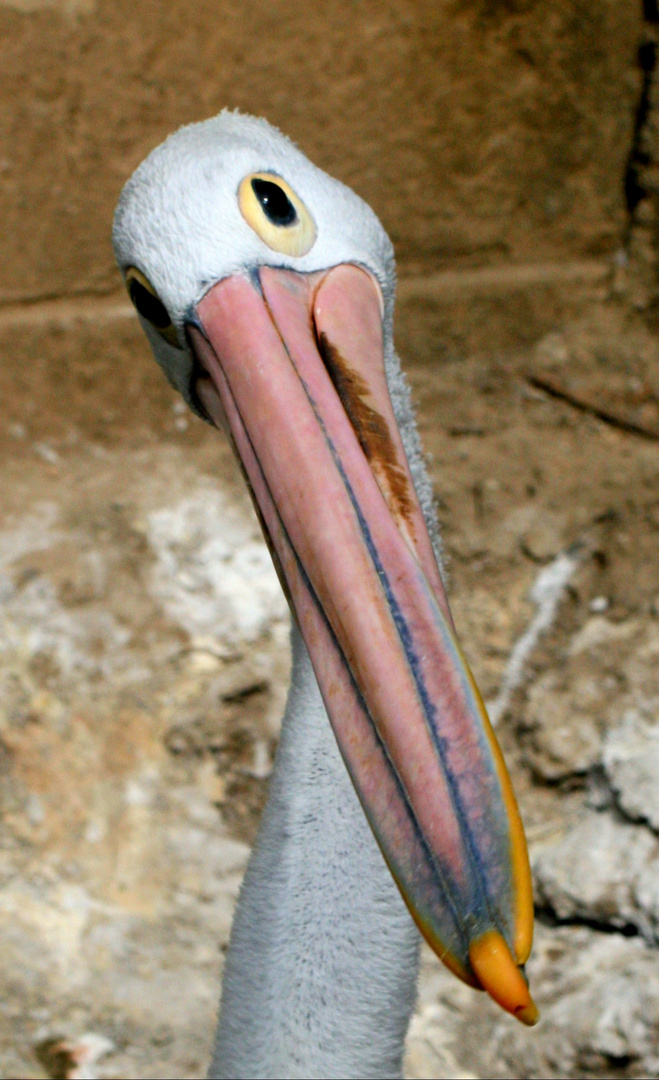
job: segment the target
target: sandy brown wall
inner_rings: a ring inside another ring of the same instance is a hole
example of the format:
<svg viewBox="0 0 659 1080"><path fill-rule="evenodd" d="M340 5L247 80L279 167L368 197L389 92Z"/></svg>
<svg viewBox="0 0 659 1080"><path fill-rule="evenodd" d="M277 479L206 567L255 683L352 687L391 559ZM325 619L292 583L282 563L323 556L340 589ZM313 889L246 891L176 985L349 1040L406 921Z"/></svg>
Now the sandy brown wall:
<svg viewBox="0 0 659 1080"><path fill-rule="evenodd" d="M107 236L113 207L123 181L147 151L178 125L203 118L226 106L263 114L288 133L322 166L356 188L375 207L395 241L404 272L474 264L580 258L615 251L625 221L623 182L641 82L636 55L642 32L642 4L628 0L408 0L394 3L236 0L189 2L82 0L4 0L0 5L0 213L3 224L0 302L112 290L118 286Z"/></svg>

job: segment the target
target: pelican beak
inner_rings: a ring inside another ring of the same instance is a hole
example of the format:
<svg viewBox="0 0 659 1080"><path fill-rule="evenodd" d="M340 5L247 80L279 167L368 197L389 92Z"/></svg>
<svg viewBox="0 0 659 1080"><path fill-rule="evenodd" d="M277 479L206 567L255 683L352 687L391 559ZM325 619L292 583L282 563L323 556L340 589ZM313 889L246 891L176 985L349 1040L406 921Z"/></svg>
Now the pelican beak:
<svg viewBox="0 0 659 1080"><path fill-rule="evenodd" d="M281 580L304 637L337 741L375 836L412 915L429 944L456 975L482 989L525 1024L534 1024L538 1016L523 973L532 938L532 894L525 838L512 787L481 698L455 635L446 596L395 418L385 373L381 292L371 275L354 265L342 265L314 275L263 267L256 275L228 277L212 287L196 308L197 327L187 327L200 371L194 390L211 420L229 432L245 473Z"/></svg>

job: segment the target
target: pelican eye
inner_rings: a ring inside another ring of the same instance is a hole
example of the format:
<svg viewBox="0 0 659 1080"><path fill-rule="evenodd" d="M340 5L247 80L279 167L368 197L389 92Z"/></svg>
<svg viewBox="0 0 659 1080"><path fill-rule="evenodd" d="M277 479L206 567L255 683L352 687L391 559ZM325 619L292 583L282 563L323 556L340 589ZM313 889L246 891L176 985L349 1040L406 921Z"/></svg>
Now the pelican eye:
<svg viewBox="0 0 659 1080"><path fill-rule="evenodd" d="M180 348L176 329L165 307L148 279L136 267L130 267L126 272L126 284L130 298L138 313L157 330L168 343Z"/></svg>
<svg viewBox="0 0 659 1080"><path fill-rule="evenodd" d="M307 208L287 182L275 174L267 173L257 173L246 176L239 185L238 194L239 207L243 217L260 238L274 251L298 257L307 253L314 244L316 237L316 226Z"/></svg>
<svg viewBox="0 0 659 1080"><path fill-rule="evenodd" d="M275 182L254 177L251 182L251 186L269 221L275 226L290 226L298 220L297 213L294 206L283 189Z"/></svg>

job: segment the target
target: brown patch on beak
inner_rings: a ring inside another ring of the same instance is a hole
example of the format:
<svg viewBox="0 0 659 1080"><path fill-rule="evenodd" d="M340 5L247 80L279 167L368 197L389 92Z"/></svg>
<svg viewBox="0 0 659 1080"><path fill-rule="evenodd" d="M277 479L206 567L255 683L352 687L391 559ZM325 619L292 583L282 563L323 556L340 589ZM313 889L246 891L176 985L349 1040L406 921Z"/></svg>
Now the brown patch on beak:
<svg viewBox="0 0 659 1080"><path fill-rule="evenodd" d="M336 347L330 342L326 333L321 331L318 340L319 351L363 451L387 499L390 510L395 517L404 519L409 528L413 530L413 516L414 506L407 473L402 465L386 419L377 412L368 401L369 389L365 379L351 368Z"/></svg>

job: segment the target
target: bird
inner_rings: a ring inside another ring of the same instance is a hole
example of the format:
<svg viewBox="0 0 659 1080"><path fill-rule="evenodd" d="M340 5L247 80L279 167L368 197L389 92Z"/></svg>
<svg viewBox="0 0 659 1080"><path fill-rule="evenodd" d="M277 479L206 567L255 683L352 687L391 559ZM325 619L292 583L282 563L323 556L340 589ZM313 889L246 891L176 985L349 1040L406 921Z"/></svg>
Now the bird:
<svg viewBox="0 0 659 1080"><path fill-rule="evenodd" d="M488 992L505 1010L529 1026L539 1018L524 971L532 943L533 907L527 846L512 786L478 689L460 647L446 596L444 563L435 507L409 392L393 342L395 262L392 244L374 211L352 190L314 165L291 140L265 120L228 110L178 130L150 153L125 184L114 215L113 240L118 265L157 362L193 411L225 434L236 453L292 614L292 677L264 813L236 907L225 965L210 1077L401 1077L404 1042L415 1001L421 934L457 978Z"/></svg>

